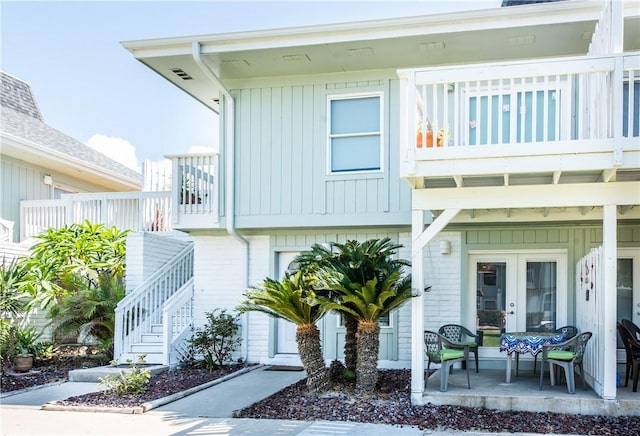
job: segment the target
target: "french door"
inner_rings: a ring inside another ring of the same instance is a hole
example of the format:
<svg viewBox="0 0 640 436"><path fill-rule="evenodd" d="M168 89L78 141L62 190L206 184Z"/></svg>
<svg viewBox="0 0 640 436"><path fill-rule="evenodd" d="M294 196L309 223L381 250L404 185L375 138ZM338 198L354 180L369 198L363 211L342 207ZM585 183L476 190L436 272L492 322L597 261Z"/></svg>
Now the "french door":
<svg viewBox="0 0 640 436"><path fill-rule="evenodd" d="M502 332L513 332L552 331L567 324L567 256L565 251L487 252L472 252L469 257L468 284L468 296L467 301L472 302L467 309L467 324L472 325L474 321L477 329L483 332L483 345L487 350L485 355L498 355L499 337Z"/></svg>
<svg viewBox="0 0 640 436"><path fill-rule="evenodd" d="M632 320L635 324L640 325L640 249L636 248L619 248L617 258L617 321L624 319ZM617 338L619 350L624 348L619 337Z"/></svg>

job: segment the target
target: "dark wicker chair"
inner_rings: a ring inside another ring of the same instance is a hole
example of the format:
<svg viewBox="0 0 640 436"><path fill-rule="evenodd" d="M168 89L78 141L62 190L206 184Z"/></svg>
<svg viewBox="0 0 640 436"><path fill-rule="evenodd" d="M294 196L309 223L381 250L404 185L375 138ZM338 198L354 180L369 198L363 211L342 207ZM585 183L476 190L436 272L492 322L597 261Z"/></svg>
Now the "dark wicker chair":
<svg viewBox="0 0 640 436"><path fill-rule="evenodd" d="M455 324L448 324L440 327L438 333L445 337L453 344L451 348L463 349L466 345L469 349L469 351L474 353L476 372L479 373L478 360L478 347L481 345L480 340L480 335L472 333L472 332L463 326Z"/></svg>
<svg viewBox="0 0 640 436"><path fill-rule="evenodd" d="M638 381L640 378L640 341L635 339L632 333L623 323L617 323L617 329L625 348L626 356L625 383L624 387L627 387L629 378L631 376L633 383L633 392L637 392Z"/></svg>
<svg viewBox="0 0 640 436"><path fill-rule="evenodd" d="M574 337L578 334L578 329L577 327L568 325L557 329L553 332L556 333L561 333L565 339L566 340L570 339ZM537 353L534 357L534 367L533 371L534 375L536 373L537 359Z"/></svg>
<svg viewBox="0 0 640 436"><path fill-rule="evenodd" d="M626 319L622 319L620 322L631 334L636 340L640 341L640 327L633 322L633 321Z"/></svg>
<svg viewBox="0 0 640 436"><path fill-rule="evenodd" d="M440 391L445 392L448 386L448 376L453 364L457 362L466 362L467 383L470 390L470 381L468 360L469 348L467 345L461 349L452 347L453 344L443 336L433 331L425 330L424 335L425 353L428 359L428 363L425 375L425 388L426 388L428 380L430 366L432 362L441 364L440 373L441 382L440 383Z"/></svg>
<svg viewBox="0 0 640 436"><path fill-rule="evenodd" d="M583 367L583 358L586 347L589 340L592 336L592 332L584 332L562 343L553 345L547 345L543 346L542 355L542 367L540 375L540 382L539 389L542 390L542 387L546 362L551 364L550 372L551 386L555 385L555 373L553 365L561 366L564 370L567 383L568 394L575 394L575 367L578 366L583 383L583 388L586 388L586 382Z"/></svg>

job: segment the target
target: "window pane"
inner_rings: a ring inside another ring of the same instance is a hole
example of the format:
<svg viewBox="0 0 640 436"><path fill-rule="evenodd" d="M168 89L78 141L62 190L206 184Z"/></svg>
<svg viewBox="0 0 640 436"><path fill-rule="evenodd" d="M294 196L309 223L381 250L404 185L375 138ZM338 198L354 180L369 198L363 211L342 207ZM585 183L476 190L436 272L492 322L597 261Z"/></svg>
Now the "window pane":
<svg viewBox="0 0 640 436"><path fill-rule="evenodd" d="M360 98L331 101L331 135L373 132L380 132L380 97L368 97L366 98Z"/></svg>
<svg viewBox="0 0 640 436"><path fill-rule="evenodd" d="M333 172L357 170L380 170L380 136L364 136L362 137L334 138L331 142L331 169Z"/></svg>
<svg viewBox="0 0 640 436"><path fill-rule="evenodd" d="M506 299L505 289L506 277L506 262L479 262L477 265L476 278L477 276L477 318L478 330L484 332L483 345L486 347L498 347L500 334L504 332L506 311L505 313Z"/></svg>
<svg viewBox="0 0 640 436"><path fill-rule="evenodd" d="M625 259L617 259L617 321L624 319L632 320L633 312L633 300L632 296L633 292L633 260L629 258ZM625 348L617 334L617 348L621 349Z"/></svg>
<svg viewBox="0 0 640 436"><path fill-rule="evenodd" d="M527 262L527 279L526 302L526 332L545 331L552 331L556 329L556 306L557 284L556 262Z"/></svg>

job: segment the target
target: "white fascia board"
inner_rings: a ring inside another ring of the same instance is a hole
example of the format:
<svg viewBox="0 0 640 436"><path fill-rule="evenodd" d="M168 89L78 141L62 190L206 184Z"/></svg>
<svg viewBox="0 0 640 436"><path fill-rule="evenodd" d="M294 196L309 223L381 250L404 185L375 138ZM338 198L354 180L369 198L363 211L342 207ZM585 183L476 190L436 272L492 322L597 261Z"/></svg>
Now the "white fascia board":
<svg viewBox="0 0 640 436"><path fill-rule="evenodd" d="M203 54L225 53L230 52L346 42L357 40L370 40L432 34L453 33L469 31L564 23L598 19L603 5L601 0L578 0L574 1L544 3L515 7L502 7L489 9L399 18L310 26L193 36L124 41L120 43L137 58L170 56L190 54L193 41L199 42Z"/></svg>
<svg viewBox="0 0 640 436"><path fill-rule="evenodd" d="M24 139L4 132L0 132L0 154L5 154L22 160L29 161L29 156L37 157L55 162L59 166L68 168L72 170L77 170L94 175L102 180L106 180L136 190L140 190L142 185L142 175L139 180L125 177L119 173L111 171L97 165L92 164L77 158ZM5 147L12 148L20 154L11 153L7 153Z"/></svg>

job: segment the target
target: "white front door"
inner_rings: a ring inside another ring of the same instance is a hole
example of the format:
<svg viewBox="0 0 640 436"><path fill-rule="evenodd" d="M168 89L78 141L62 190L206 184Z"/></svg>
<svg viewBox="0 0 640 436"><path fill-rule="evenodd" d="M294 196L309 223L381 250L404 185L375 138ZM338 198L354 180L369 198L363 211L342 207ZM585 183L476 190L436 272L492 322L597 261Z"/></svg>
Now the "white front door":
<svg viewBox="0 0 640 436"><path fill-rule="evenodd" d="M485 356L500 356L498 349L501 332L550 331L565 325L567 321L567 260L565 251L528 251L514 253L487 252L470 254L469 265L468 301L475 301L475 304L470 304L467 311L467 326L472 328L474 321L478 330L484 333Z"/></svg>
<svg viewBox="0 0 640 436"><path fill-rule="evenodd" d="M277 335L276 354L297 354L296 332L297 326L290 322L278 318L276 327L277 329ZM282 279L287 271L290 264L298 253L296 252L277 252L277 269L276 273L279 278Z"/></svg>

